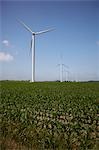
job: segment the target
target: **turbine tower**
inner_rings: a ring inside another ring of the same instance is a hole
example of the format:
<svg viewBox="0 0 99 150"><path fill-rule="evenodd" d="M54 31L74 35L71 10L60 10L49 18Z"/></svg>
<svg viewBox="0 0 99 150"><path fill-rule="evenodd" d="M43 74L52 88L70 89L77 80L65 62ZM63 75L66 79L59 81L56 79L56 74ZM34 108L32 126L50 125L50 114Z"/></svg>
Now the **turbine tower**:
<svg viewBox="0 0 99 150"><path fill-rule="evenodd" d="M35 39L36 35L42 34L53 30L55 29L49 29L37 32L34 32L30 29L32 28L30 28L23 22L19 20L17 21L20 22L24 27L24 28L32 34L31 46L32 52L32 78L31 82L35 82Z"/></svg>

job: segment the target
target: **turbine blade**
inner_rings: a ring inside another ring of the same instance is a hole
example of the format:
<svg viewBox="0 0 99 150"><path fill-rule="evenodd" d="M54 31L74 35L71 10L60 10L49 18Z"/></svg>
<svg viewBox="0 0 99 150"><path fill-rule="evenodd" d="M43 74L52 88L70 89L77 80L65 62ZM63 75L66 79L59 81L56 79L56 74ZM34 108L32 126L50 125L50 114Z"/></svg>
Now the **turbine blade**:
<svg viewBox="0 0 99 150"><path fill-rule="evenodd" d="M65 68L69 68L67 65L63 64L61 65L65 67Z"/></svg>
<svg viewBox="0 0 99 150"><path fill-rule="evenodd" d="M38 32L35 33L36 35L41 34L48 32L55 30L56 29L52 28L50 29L49 29Z"/></svg>
<svg viewBox="0 0 99 150"><path fill-rule="evenodd" d="M23 22L19 20L17 21L20 22L24 27L26 29L33 34L36 32L34 32Z"/></svg>

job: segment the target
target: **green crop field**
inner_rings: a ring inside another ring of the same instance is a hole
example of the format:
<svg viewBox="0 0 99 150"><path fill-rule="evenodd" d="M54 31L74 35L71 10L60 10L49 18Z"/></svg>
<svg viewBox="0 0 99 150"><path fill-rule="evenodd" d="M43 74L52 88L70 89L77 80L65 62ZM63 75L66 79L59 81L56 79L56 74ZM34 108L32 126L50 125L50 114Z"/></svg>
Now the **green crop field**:
<svg viewBox="0 0 99 150"><path fill-rule="evenodd" d="M1 97L0 100L0 142L1 150L87 150L91 149L94 150L98 150L99 142L98 144L99 136L98 132L99 130L99 123L98 119L99 115L99 82L85 82L80 83L72 82L65 83L67 82L34 82L36 83L9 81L0 81L0 87L1 85L0 92Z"/></svg>

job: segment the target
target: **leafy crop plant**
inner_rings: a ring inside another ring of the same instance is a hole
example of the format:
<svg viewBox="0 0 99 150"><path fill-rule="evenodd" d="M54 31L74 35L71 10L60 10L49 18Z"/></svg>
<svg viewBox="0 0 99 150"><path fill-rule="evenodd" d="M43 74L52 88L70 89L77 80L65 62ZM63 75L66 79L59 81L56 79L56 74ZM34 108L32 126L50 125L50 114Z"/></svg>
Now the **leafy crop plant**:
<svg viewBox="0 0 99 150"><path fill-rule="evenodd" d="M99 127L99 82L81 82L83 83L70 82L66 83L66 82L61 83L59 82L39 82L31 83L27 82L9 81L0 81L1 88L0 109L0 146L1 150L60 150L97 150L99 145L98 141L99 139L99 133L98 135Z"/></svg>

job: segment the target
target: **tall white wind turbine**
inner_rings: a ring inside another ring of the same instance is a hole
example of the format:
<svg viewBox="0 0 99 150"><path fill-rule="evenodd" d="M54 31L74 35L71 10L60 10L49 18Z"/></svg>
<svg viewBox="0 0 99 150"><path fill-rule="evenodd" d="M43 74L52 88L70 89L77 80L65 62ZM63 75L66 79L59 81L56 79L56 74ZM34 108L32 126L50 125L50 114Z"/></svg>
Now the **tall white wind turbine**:
<svg viewBox="0 0 99 150"><path fill-rule="evenodd" d="M30 28L23 22L19 20L18 20L24 27L24 28L32 34L31 46L32 52L32 80L30 81L35 82L35 39L36 35L42 34L53 30L55 29L49 29L37 32L34 32L30 29L32 28Z"/></svg>

